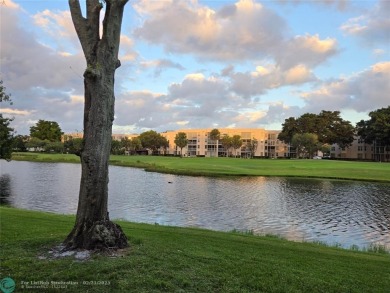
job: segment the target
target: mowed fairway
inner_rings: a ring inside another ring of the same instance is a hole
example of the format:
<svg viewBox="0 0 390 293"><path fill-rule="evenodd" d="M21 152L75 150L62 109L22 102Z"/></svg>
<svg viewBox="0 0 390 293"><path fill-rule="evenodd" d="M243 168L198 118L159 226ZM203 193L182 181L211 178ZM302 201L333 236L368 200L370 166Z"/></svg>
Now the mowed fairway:
<svg viewBox="0 0 390 293"><path fill-rule="evenodd" d="M287 176L347 179L381 181L390 181L390 164L385 163L367 162L355 162L324 160L293 160L249 159L227 158L178 158L166 157L144 156L137 157L131 156L112 156L112 160L114 164L135 166L144 164L147 170L165 171L171 173L194 175L216 176L221 175L252 176L279 176L283 177Z"/></svg>
<svg viewBox="0 0 390 293"><path fill-rule="evenodd" d="M63 241L73 226L74 217L0 207L0 239L1 279L9 275L16 283L15 292L258 292L389 292L390 284L390 256L386 254L353 251L321 246L316 244L291 242L273 237L263 237L185 228L180 228L123 222L119 223L129 239L130 248L120 252L118 256L93 255L89 260L81 261L71 257L56 259L50 258L49 250ZM22 281L27 282L39 281L72 283L61 288L51 288L29 290L22 288Z"/></svg>
<svg viewBox="0 0 390 293"><path fill-rule="evenodd" d="M114 165L142 168L148 171L152 171L175 174L199 176L269 176L292 177L323 178L373 181L384 182L390 182L390 163L370 162L339 161L331 160L299 160L293 159L289 160L281 159L251 159L229 158L202 158L198 157L190 158L169 157L161 156L111 156L110 163ZM39 161L42 162L71 162L76 163L80 161L77 156L69 154L45 154L23 153L16 153L13 157L14 160Z"/></svg>

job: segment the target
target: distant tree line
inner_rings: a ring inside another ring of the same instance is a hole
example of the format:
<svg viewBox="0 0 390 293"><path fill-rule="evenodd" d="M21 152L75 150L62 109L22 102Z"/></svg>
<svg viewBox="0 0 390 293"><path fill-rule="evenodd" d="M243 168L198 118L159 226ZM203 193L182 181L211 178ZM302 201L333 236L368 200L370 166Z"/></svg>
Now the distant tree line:
<svg viewBox="0 0 390 293"><path fill-rule="evenodd" d="M355 135L359 136L368 144L377 144L384 148L388 152L390 152L390 105L389 107L376 110L369 113L370 120L361 120L355 127L348 121L341 119L339 111L323 111L319 114L306 113L297 118L293 117L286 119L282 126L282 130L278 136L278 139L290 145L296 150L297 157L311 157L315 152L320 151L324 153L329 153L331 144L336 144L342 148L346 148L352 145Z"/></svg>
<svg viewBox="0 0 390 293"><path fill-rule="evenodd" d="M10 134L8 150L23 152L26 151L48 152L57 153L69 153L79 155L83 146L83 138L74 138L70 136L65 136L65 138L62 142L63 133L57 122L41 120L39 120L36 125L30 127L30 136L25 136L19 135L15 136L11 136L11 129L6 132ZM111 143L111 154L136 154L141 152L145 153L149 153L149 151L154 154L159 153L159 150L165 150L168 148L169 144L166 138L154 131L148 131L140 134L138 137L134 137L130 139L126 137L121 139L120 141L113 139ZM5 126L9 124L1 123ZM6 148L2 145L2 150Z"/></svg>

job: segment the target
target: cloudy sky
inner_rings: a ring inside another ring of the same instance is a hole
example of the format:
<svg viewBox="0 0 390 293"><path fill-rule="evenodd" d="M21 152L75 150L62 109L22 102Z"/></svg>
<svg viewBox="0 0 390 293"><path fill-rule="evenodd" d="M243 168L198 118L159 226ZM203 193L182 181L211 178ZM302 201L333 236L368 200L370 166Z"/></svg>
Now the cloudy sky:
<svg viewBox="0 0 390 293"><path fill-rule="evenodd" d="M194 128L253 127L279 129L286 118L299 116L307 112L318 113L322 110L341 111L342 117L354 124L362 119L368 119L368 111L390 106L390 0L351 1L347 0L268 0L264 1L238 0L234 1L222 0L205 1L197 0L132 0L126 6L122 31L120 57L122 65L116 72L116 116L113 129L115 133L140 133L150 129L158 131ZM15 118L12 124L18 134L29 134L29 128L40 119L58 122L64 132L82 131L84 57L72 24L66 0L17 1L4 0L1 6L1 77L14 102L12 106L2 105L1 113Z"/></svg>

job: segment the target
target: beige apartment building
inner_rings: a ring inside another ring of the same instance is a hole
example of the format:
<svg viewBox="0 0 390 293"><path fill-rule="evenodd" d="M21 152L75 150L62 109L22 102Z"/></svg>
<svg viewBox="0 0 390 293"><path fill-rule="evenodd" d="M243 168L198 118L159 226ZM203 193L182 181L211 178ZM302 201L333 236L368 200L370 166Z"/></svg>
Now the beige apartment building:
<svg viewBox="0 0 390 293"><path fill-rule="evenodd" d="M188 156L221 157L229 156L246 157L250 157L250 152L247 148L247 144L253 139L258 140L258 145L254 155L256 157L266 157L275 158L292 156L288 145L277 139L280 130L267 130L259 128L219 128L220 136L228 135L231 137L235 135L239 135L244 143L239 150L225 150L220 141L215 141L210 138L210 133L213 129L209 129L184 129L173 131L167 131L159 133L169 141L169 147L165 150L161 150L161 154L180 155L180 148L177 147L174 142L177 133L182 132L186 133L188 141L188 145L182 150L183 155ZM63 135L62 140L63 142L71 139L84 137L82 131L75 133L70 133ZM130 139L139 135L135 134L113 134L112 137L115 140L120 140L126 137Z"/></svg>
<svg viewBox="0 0 390 293"><path fill-rule="evenodd" d="M83 138L83 132L75 132L73 133L69 133L62 135L61 140L63 142L72 139L79 138ZM112 139L115 140L119 141L125 138L131 139L132 137L136 137L139 135L137 134L112 134Z"/></svg>
<svg viewBox="0 0 390 293"><path fill-rule="evenodd" d="M225 150L220 141L211 140L210 136L211 128L207 129L185 129L173 131L167 131L159 133L168 140L169 144L168 149L159 151L161 154L180 155L180 148L177 147L174 142L177 133L182 132L186 133L188 141L187 145L182 151L183 156L222 157L229 156L246 157L250 157L250 152L246 145L253 139L258 140L258 145L253 157L276 158L295 158L296 154L293 148L277 139L280 130L267 130L260 128L219 128L220 136L228 135L231 137L235 135L239 135L243 142L242 148L235 150L231 149ZM356 136L351 146L347 148L342 148L336 144L332 145L330 153L331 158L338 159L372 160L386 162L390 161L390 151L383 146L374 144L367 144L360 137ZM62 140L63 141L74 138L83 138L83 132L64 134ZM129 139L139 136L136 134L113 134L113 140L120 140L126 137Z"/></svg>
<svg viewBox="0 0 390 293"><path fill-rule="evenodd" d="M246 146L252 139L258 140L258 146L254 155L256 157L279 158L296 158L296 151L291 146L277 139L281 130L268 130L257 128L245 128L241 129L231 128L218 129L221 137L228 134L231 138L234 135L240 135L243 142L242 147L236 152L231 149L227 152L220 143L210 139L210 133L212 129L194 129L171 131L167 131L161 134L169 141L169 147L166 153L176 155L180 155L180 149L174 143L175 137L178 132L182 132L186 133L188 141L187 147L183 148L183 155L192 156L218 157L231 156L235 155L239 157L250 157L250 152ZM387 150L385 146L374 144L367 144L360 137L356 136L351 146L347 148L342 148L336 144L332 145L330 154L331 158L338 159L369 160L388 162L390 161L390 150Z"/></svg>
<svg viewBox="0 0 390 293"><path fill-rule="evenodd" d="M376 144L377 143L369 144L365 143L359 136L355 136L353 142L351 146L346 148L342 148L336 144L332 145L330 154L331 158L340 159L350 159L365 160L369 160L385 162L390 162L390 150L387 151L386 147L382 145Z"/></svg>
<svg viewBox="0 0 390 293"><path fill-rule="evenodd" d="M76 132L72 133L67 133L62 135L61 138L61 142L63 142L74 139L79 138L83 138L83 132Z"/></svg>
<svg viewBox="0 0 390 293"><path fill-rule="evenodd" d="M180 148L177 147L174 142L177 133L182 132L186 133L188 141L188 145L183 150L183 155L190 156L221 157L227 156L250 157L250 152L247 148L247 144L253 139L255 139L259 142L255 153L254 154L255 157L269 157L273 158L282 157L288 157L289 151L289 146L278 140L277 138L280 131L272 130L268 130L257 128L247 128L243 129L233 128L219 128L220 136L227 135L231 137L235 135L239 135L244 143L240 149L236 150L231 149L225 150L220 141L215 141L210 138L210 133L213 129L186 129L174 131L167 131L160 134L169 141L169 147L166 153L174 155L180 155Z"/></svg>
<svg viewBox="0 0 390 293"><path fill-rule="evenodd" d="M338 158L343 159L354 158L363 160L368 159L373 159L372 154L373 156L373 149L372 145L366 144L363 140L358 137L355 137L353 142L351 146L346 148L342 148L336 144L332 144L330 154L332 158Z"/></svg>

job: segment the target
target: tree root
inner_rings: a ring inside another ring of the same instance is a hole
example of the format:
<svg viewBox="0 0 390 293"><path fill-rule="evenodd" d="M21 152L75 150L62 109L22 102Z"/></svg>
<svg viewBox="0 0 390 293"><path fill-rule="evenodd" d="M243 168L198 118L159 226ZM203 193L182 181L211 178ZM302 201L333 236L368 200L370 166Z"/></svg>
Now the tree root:
<svg viewBox="0 0 390 293"><path fill-rule="evenodd" d="M87 223L76 225L70 234L69 234L64 243L66 251L67 250L83 249L90 250L97 250L104 251L111 250L120 249L128 247L128 243L127 238L120 226L112 222L107 220L108 221L97 221L93 223L88 225Z"/></svg>

